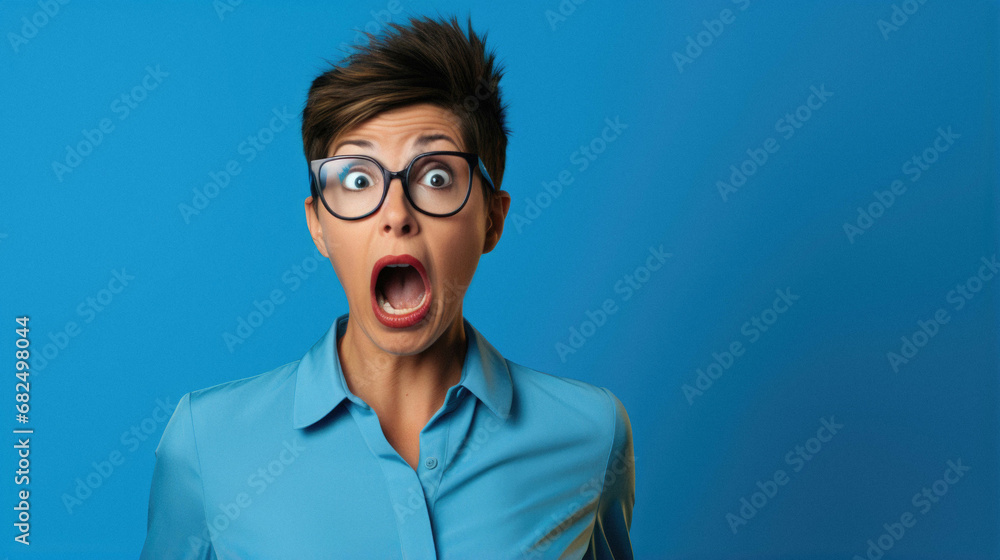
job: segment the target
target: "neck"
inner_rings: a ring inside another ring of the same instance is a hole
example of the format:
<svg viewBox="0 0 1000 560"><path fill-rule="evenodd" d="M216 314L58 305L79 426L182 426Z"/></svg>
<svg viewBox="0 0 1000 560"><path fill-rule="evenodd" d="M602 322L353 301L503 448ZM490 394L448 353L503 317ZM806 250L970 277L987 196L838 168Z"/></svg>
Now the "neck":
<svg viewBox="0 0 1000 560"><path fill-rule="evenodd" d="M461 311L454 322L426 349L413 355L398 355L387 352L378 346L357 326L357 322L349 320L345 334L337 342L342 371L350 391L372 407L382 421L416 422L422 427L443 404L447 390L459 381L465 357L467 341Z"/></svg>

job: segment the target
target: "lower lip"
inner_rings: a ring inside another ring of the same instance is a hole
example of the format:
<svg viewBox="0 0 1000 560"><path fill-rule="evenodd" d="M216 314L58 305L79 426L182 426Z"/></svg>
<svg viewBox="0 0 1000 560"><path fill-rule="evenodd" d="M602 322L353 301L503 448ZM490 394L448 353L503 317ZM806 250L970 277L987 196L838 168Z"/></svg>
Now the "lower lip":
<svg viewBox="0 0 1000 560"><path fill-rule="evenodd" d="M426 316L429 311L432 294L430 288L425 285L425 292L423 300L418 308L406 314L393 314L389 313L379 306L378 301L373 282L373 286L371 292L371 302L373 311L377 319L384 325L391 328L404 328L411 327L419 323Z"/></svg>

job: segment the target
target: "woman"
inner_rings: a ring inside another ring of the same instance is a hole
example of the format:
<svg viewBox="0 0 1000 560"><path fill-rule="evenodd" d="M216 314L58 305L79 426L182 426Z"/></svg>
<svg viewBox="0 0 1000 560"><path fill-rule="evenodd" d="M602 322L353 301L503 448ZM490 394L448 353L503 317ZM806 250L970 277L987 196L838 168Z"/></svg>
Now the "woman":
<svg viewBox="0 0 1000 560"><path fill-rule="evenodd" d="M508 132L498 86L502 72L470 25L467 37L457 22L419 18L377 37L312 82L303 116L303 142L313 190L304 203L308 229L319 252L329 259L347 296L349 309L300 360L259 375L186 394L180 401L159 443L150 499L148 531L141 558L632 558L629 529L634 498L633 452L629 419L621 402L608 389L535 371L505 359L462 315L463 298L481 256L497 245L511 200L501 189Z"/></svg>

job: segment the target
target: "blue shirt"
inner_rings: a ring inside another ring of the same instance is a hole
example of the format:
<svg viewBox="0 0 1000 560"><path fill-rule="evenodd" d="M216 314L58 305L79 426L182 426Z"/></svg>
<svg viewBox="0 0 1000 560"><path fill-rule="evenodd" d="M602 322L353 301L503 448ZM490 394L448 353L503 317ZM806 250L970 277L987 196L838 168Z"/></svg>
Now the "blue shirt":
<svg viewBox="0 0 1000 560"><path fill-rule="evenodd" d="M346 386L335 343L344 334L349 318L345 313L300 360L256 376L188 393L181 398L157 446L148 513L148 531L140 559L422 559L540 559L555 558L632 559L629 530L634 499L634 464L630 422L622 404L608 389L535 371L507 360L463 317L468 346L459 383L448 389L444 403L419 433L420 460L415 471L386 440L375 412Z"/></svg>

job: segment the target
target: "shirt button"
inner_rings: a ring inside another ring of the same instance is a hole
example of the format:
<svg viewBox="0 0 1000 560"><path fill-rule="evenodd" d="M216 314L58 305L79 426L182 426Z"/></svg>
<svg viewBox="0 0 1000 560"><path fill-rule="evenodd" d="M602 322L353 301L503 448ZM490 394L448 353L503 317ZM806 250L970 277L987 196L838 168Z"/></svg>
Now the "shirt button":
<svg viewBox="0 0 1000 560"><path fill-rule="evenodd" d="M427 469L435 469L438 464L437 458L433 457L429 457L425 460L424 464Z"/></svg>

